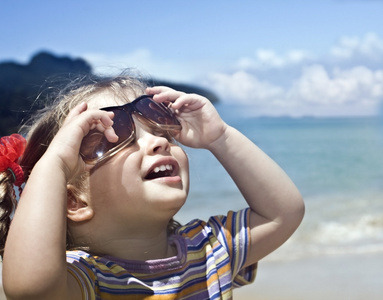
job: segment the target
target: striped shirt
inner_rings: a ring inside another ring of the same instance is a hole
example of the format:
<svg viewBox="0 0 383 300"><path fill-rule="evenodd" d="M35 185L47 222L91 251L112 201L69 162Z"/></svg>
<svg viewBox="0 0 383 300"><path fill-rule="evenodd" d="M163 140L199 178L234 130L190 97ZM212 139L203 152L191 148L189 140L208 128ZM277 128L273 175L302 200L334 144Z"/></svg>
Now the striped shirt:
<svg viewBox="0 0 383 300"><path fill-rule="evenodd" d="M245 209L238 212L228 212L227 216L215 216L210 218L208 222L194 220L176 230L176 234L170 237L177 249L177 256L168 258L145 261L134 261L105 256L94 256L82 251L67 251L68 270L77 280L82 290L83 299L150 299L157 300L180 299L232 299L232 289L241 286L251 283L255 279L257 264L244 268L250 237L248 222L249 222L249 209Z"/></svg>

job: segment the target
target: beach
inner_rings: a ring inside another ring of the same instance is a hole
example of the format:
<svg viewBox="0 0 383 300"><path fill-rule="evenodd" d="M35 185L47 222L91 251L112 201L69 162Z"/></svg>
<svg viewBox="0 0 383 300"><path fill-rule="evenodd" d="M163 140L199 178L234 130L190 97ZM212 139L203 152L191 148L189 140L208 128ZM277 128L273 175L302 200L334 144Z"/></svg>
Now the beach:
<svg viewBox="0 0 383 300"><path fill-rule="evenodd" d="M249 300L324 300L341 300L345 299L350 300L375 300L382 299L383 291L383 255L381 253L373 255L363 255L321 256L308 258L295 261L281 262L260 262L257 277L255 281L252 285L235 290L234 295L234 299Z"/></svg>

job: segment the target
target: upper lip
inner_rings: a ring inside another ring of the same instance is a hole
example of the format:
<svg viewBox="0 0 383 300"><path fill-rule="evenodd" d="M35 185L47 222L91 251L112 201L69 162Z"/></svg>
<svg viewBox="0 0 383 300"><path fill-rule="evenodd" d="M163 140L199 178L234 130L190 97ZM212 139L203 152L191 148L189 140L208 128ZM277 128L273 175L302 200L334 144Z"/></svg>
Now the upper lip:
<svg viewBox="0 0 383 300"><path fill-rule="evenodd" d="M148 179L150 174L154 174L156 167L157 168L161 168L161 166L165 166L166 167L171 166L171 176L174 176L178 174L179 169L179 165L177 161L172 157L165 157L155 161L149 168L145 174L144 178ZM158 170L158 169L156 170L157 172Z"/></svg>

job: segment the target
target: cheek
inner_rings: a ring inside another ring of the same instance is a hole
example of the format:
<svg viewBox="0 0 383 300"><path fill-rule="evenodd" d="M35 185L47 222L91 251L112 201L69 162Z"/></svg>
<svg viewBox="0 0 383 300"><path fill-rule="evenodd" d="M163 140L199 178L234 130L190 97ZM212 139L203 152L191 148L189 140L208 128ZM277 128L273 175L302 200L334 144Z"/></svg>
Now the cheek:
<svg viewBox="0 0 383 300"><path fill-rule="evenodd" d="M123 185L129 178L131 174L126 174L126 165L120 158L118 154L116 156L107 161L103 164L92 171L90 177L90 189L92 196L97 197L105 197L112 198L118 195L123 192Z"/></svg>
<svg viewBox="0 0 383 300"><path fill-rule="evenodd" d="M187 158L186 158L182 165L183 165L182 168L183 172L185 175L188 181L189 181L189 162Z"/></svg>
<svg viewBox="0 0 383 300"><path fill-rule="evenodd" d="M177 160L178 161L183 182L186 186L187 190L189 189L189 161L187 156L183 149L177 146L177 148L172 150L172 153Z"/></svg>

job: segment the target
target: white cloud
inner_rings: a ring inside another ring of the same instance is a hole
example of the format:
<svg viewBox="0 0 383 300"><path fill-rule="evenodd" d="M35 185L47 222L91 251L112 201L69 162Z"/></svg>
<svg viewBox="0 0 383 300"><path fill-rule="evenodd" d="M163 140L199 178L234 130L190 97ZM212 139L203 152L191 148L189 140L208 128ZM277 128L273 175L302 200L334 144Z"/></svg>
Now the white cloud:
<svg viewBox="0 0 383 300"><path fill-rule="evenodd" d="M308 102L327 105L338 105L340 104L351 105L355 103L369 105L378 103L383 97L383 70L374 71L362 66L355 67L351 69L343 70L336 68L329 73L322 65L315 65L304 68L301 77L297 79L289 91L290 97L303 102Z"/></svg>
<svg viewBox="0 0 383 300"><path fill-rule="evenodd" d="M383 62L383 40L373 33L369 33L362 37L343 37L333 48L329 49L328 55L317 57L303 50L290 51L282 55L278 55L275 51L262 49L257 50L254 57L245 57L240 59L235 66L235 70L229 73L215 73L210 76L205 84L218 93L223 99L249 105L262 106L264 114L286 114L339 115L350 114L357 115L374 114L378 112L378 106L383 98L383 70L382 65L375 62Z"/></svg>
<svg viewBox="0 0 383 300"><path fill-rule="evenodd" d="M205 84L209 86L213 89L218 92L222 99L229 101L234 100L246 105L250 104L259 105L269 105L274 102L279 100L283 94L283 88L274 85L268 82L259 80L257 77L244 71L239 71L232 74L216 73L211 74Z"/></svg>
<svg viewBox="0 0 383 300"><path fill-rule="evenodd" d="M358 115L372 114L376 113L379 102L383 97L383 70L374 71L362 66L346 69L334 68L331 72L327 71L323 65L316 64L303 68L300 78L296 79L292 85L286 88L268 81L262 81L253 74L245 71L240 71L230 74L216 73L211 75L205 84L218 93L222 99L228 102L236 102L244 105L257 107L257 114L286 115L292 115L296 116L308 114L313 115L345 115L349 114Z"/></svg>
<svg viewBox="0 0 383 300"><path fill-rule="evenodd" d="M289 51L286 53L281 55L272 50L268 49L258 49L255 53L254 57L246 57L240 58L236 64L237 68L242 69L255 69L253 70L259 69L282 68L291 65L295 65L311 59L314 57L306 51L297 49Z"/></svg>
<svg viewBox="0 0 383 300"><path fill-rule="evenodd" d="M362 37L344 37L340 39L339 44L334 46L329 52L336 58L341 59L351 59L354 57L362 56L372 60L382 60L383 54L383 40L378 37L375 33L369 33Z"/></svg>

